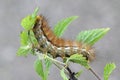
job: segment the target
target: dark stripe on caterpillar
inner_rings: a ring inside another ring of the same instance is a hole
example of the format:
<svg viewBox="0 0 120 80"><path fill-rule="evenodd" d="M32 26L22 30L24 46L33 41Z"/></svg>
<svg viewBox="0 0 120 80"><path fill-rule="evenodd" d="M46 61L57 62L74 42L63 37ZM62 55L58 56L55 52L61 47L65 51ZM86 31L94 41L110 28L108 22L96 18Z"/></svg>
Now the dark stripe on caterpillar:
<svg viewBox="0 0 120 80"><path fill-rule="evenodd" d="M54 58L59 57L57 56L64 58L64 57L68 57L76 53L81 54L86 57L86 59L90 60L89 61L93 60L95 56L94 54L94 50L91 46L84 44L83 43L69 40L67 40L60 38L57 37L50 28L48 24L46 19L42 15L38 15L40 16L37 16L35 26L34 24L33 31L35 36L39 44L39 50L44 53L46 53L46 52L51 54Z"/></svg>

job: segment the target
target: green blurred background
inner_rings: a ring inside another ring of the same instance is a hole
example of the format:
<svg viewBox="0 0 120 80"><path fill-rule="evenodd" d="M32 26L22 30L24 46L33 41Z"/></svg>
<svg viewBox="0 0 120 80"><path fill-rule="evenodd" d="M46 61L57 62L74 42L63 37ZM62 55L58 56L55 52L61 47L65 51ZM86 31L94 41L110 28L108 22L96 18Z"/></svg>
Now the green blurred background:
<svg viewBox="0 0 120 80"><path fill-rule="evenodd" d="M54 25L60 20L67 17L75 15L80 16L78 19L73 22L65 32L63 36L63 38L70 39L74 40L76 36L80 31L84 30L97 28L110 27L111 29L107 35L101 40L94 45L94 46L96 50L96 58L91 64L91 65L96 72L102 77L103 75L103 69L106 63L113 62L117 65L117 67L115 71L111 75L109 80L116 80L120 79L120 36L119 38L120 32L120 6L120 1L118 0L0 0L0 52L0 80L40 80L40 79L34 70L34 69L33 65L36 58L35 56L30 55L27 57L18 57L16 56L16 52L17 50L20 45L20 39L19 35L22 30L23 30L20 24L22 18L29 14L33 12L36 7L40 7L39 15L40 14L44 15L47 18L50 25L53 30ZM78 65L72 64L71 67L72 71L78 71L79 69L83 69L84 71L79 80L96 80L96 78L89 71ZM59 74L59 70L54 66L53 65L50 71L49 80L62 80L62 79Z"/></svg>

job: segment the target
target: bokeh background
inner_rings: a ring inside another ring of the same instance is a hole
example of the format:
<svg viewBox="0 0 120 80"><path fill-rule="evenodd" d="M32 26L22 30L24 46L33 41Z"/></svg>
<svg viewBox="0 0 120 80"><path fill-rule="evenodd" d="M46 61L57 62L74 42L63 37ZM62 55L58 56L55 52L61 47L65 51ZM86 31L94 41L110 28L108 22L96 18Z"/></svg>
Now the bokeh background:
<svg viewBox="0 0 120 80"><path fill-rule="evenodd" d="M23 30L20 24L22 18L29 14L33 12L36 7L40 7L40 9L39 13L44 15L47 19L52 29L56 23L60 20L67 17L75 15L80 16L79 19L75 20L64 33L63 38L70 39L74 40L76 36L80 31L85 30L97 28L110 27L111 29L107 35L102 39L94 45L94 46L96 50L96 58L91 64L91 65L96 72L102 77L103 77L103 69L106 63L113 62L117 65L117 67L115 71L111 75L109 80L116 80L120 79L120 5L120 1L118 0L0 0L0 80L41 80L38 76L34 70L34 69L33 65L36 58L35 56L30 55L27 57L20 57L16 56L16 52L20 45L20 39L19 35L22 30ZM54 66L53 65L50 71L49 80L62 80L62 79L59 74L59 70ZM91 72L83 68L85 70L79 79L80 80L98 80L91 73ZM72 71L77 71L81 69L82 68L80 66L73 64L71 66Z"/></svg>

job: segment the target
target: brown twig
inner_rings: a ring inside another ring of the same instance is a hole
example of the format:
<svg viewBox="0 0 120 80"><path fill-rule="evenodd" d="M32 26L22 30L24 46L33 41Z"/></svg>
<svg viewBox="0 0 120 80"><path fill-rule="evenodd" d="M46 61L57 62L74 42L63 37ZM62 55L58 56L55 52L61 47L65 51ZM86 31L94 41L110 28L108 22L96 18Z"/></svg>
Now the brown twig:
<svg viewBox="0 0 120 80"><path fill-rule="evenodd" d="M71 71L69 67L65 68L67 69L69 73L69 78L70 76L69 80L79 80L75 77L75 73Z"/></svg>
<svg viewBox="0 0 120 80"><path fill-rule="evenodd" d="M95 75L98 80L102 80L101 79L92 68L89 68L90 71Z"/></svg>

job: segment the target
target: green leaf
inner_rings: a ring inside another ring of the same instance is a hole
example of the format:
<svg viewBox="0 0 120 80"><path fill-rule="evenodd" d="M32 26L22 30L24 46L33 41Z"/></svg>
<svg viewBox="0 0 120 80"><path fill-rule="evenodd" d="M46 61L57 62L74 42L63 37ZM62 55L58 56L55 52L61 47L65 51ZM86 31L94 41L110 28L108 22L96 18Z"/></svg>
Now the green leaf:
<svg viewBox="0 0 120 80"><path fill-rule="evenodd" d="M26 46L22 46L18 49L17 54L17 56L27 56L27 54L31 51L31 47L28 45Z"/></svg>
<svg viewBox="0 0 120 80"><path fill-rule="evenodd" d="M38 54L38 56L39 60L36 60L35 65L35 69L38 69L36 71L42 79L43 80L47 80L49 72L49 70L52 64L52 62L49 58L48 60L48 56L47 58L45 54ZM45 64L45 67L43 69L43 62ZM42 62L43 59L45 61ZM40 69L39 70L39 68L40 68Z"/></svg>
<svg viewBox="0 0 120 80"><path fill-rule="evenodd" d="M21 44L21 47L18 49L17 54L19 56L27 56L28 53L30 53L34 54L34 50L32 48L33 43L35 45L37 45L37 41L31 29L31 31L27 31L25 30L21 32L20 36L21 42L20 40ZM30 33L29 34L29 32L30 32Z"/></svg>
<svg viewBox="0 0 120 80"><path fill-rule="evenodd" d="M37 14L39 10L38 6L33 13L32 16L32 18L36 18Z"/></svg>
<svg viewBox="0 0 120 80"><path fill-rule="evenodd" d="M28 16L23 19L22 18L21 25L25 30L29 30L32 29L33 25L34 26L36 18L32 18L31 14L30 16L29 14Z"/></svg>
<svg viewBox="0 0 120 80"><path fill-rule="evenodd" d="M32 30L28 31L24 30L25 31L22 31L20 35L21 41L21 45L25 45L32 44L32 43L37 44L37 41Z"/></svg>
<svg viewBox="0 0 120 80"><path fill-rule="evenodd" d="M110 64L106 64L106 66L104 68L104 80L108 80L109 77L112 72L116 67L117 66L113 63L108 63Z"/></svg>
<svg viewBox="0 0 120 80"><path fill-rule="evenodd" d="M21 45L28 45L28 41L29 39L28 35L28 31L22 31L20 35L21 43Z"/></svg>
<svg viewBox="0 0 120 80"><path fill-rule="evenodd" d="M35 44L34 45L38 44L37 39L36 39L34 34L32 30L30 30L29 38L31 38L31 43ZM30 39L29 40L30 42Z"/></svg>
<svg viewBox="0 0 120 80"><path fill-rule="evenodd" d="M88 70L90 67L88 63L88 62L85 57L82 56L84 55L79 54L75 54L71 56L70 56L67 61L68 62L69 61L80 64L81 65L87 68Z"/></svg>
<svg viewBox="0 0 120 80"><path fill-rule="evenodd" d="M29 31L25 31L25 30L21 32L20 36L21 42L20 40L21 44L21 45L17 52L17 56L27 56L27 54L31 52L32 53L33 53L32 48L32 43L30 43L28 32Z"/></svg>
<svg viewBox="0 0 120 80"><path fill-rule="evenodd" d="M75 77L78 78L81 74L83 71L81 70L75 74Z"/></svg>
<svg viewBox="0 0 120 80"><path fill-rule="evenodd" d="M28 30L32 29L35 23L38 10L38 9L37 7L32 15L28 15L27 17L23 18L21 22L21 26L26 30Z"/></svg>
<svg viewBox="0 0 120 80"><path fill-rule="evenodd" d="M77 41L88 44L92 46L93 45L105 35L110 29L111 28L103 28L99 29L96 29L84 31L80 32L76 39Z"/></svg>
<svg viewBox="0 0 120 80"><path fill-rule="evenodd" d="M45 61L46 69L50 70L49 69L52 64L52 61L50 59L46 58Z"/></svg>
<svg viewBox="0 0 120 80"><path fill-rule="evenodd" d="M49 70L52 64L52 61L46 58L45 61L45 65L46 67L45 72L45 76L46 80L47 80L49 72Z"/></svg>
<svg viewBox="0 0 120 80"><path fill-rule="evenodd" d="M65 73L64 72L64 67L61 71L60 69L60 74L63 79L64 80L68 80L68 79Z"/></svg>
<svg viewBox="0 0 120 80"><path fill-rule="evenodd" d="M66 18L57 23L54 28L54 33L55 33L57 37L61 37L64 32L67 28L71 22L78 18L78 16L72 16L67 18Z"/></svg>
<svg viewBox="0 0 120 80"><path fill-rule="evenodd" d="M44 73L42 60L37 59L34 64L35 71L36 71L38 75L43 79L41 80L45 80L44 77Z"/></svg>

